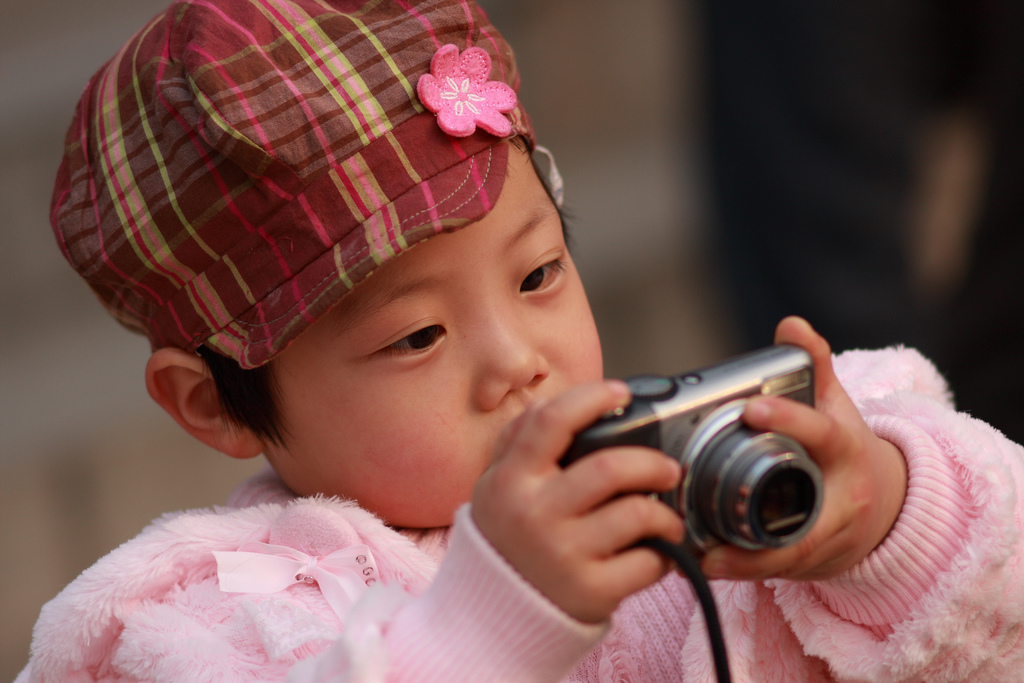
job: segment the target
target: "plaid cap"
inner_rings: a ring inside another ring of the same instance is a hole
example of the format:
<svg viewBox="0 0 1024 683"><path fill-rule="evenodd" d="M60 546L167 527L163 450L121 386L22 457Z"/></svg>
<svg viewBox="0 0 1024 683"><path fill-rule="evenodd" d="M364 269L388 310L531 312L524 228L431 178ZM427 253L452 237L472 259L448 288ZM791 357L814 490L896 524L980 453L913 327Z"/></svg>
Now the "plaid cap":
<svg viewBox="0 0 1024 683"><path fill-rule="evenodd" d="M139 32L90 80L70 127L52 201L51 222L64 255L120 323L149 337L153 348L172 346L192 351L204 344L250 368L262 365L384 262L429 236L457 229L482 218L495 203L504 181L510 145L481 129L467 137L449 138L416 97L416 84L440 46L484 48L492 59L491 77L518 89L518 75L511 49L471 0L368 0L192 0L176 2ZM513 135L523 135L533 147L533 133L525 113L519 105L509 115Z"/></svg>

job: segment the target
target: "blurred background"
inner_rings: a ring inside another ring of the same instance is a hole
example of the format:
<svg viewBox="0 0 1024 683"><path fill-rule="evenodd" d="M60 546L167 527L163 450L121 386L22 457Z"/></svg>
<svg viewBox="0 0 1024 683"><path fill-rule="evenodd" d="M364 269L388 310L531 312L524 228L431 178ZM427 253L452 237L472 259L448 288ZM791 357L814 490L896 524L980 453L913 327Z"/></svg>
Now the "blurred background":
<svg viewBox="0 0 1024 683"><path fill-rule="evenodd" d="M66 127L85 81L134 31L165 5L165 0L38 0L28 3L0 0L0 357L0 607L0 680L11 680L26 662L32 626L41 606L86 567L164 512L217 504L261 463L237 463L193 443L147 397L142 378L149 345L111 320L59 256L46 213ZM696 0L480 0L516 49L523 76L522 96L542 142L554 152L564 179L577 259L605 345L608 376L648 372L675 373L722 358L745 347L711 246L713 205L710 199L704 24ZM931 288L948 288L961 271L964 237L980 152L970 117L948 115L930 127L919 160L915 245L917 279Z"/></svg>

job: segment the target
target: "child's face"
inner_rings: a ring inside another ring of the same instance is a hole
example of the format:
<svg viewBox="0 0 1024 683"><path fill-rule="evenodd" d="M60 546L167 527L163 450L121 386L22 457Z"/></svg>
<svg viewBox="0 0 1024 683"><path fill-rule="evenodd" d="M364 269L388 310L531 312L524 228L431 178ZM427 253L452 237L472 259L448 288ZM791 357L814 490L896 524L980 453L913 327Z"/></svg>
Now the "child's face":
<svg viewBox="0 0 1024 683"><path fill-rule="evenodd" d="M284 446L268 446L266 455L287 485L300 495L320 493L354 499L395 527L430 527L450 524L457 506L469 500L477 479L489 465L500 431L534 399L555 396L571 386L603 376L599 340L582 284L565 245L559 217L525 154L513 148L510 152L509 176L494 209L482 220L455 233L436 236L385 265L279 355L273 368L280 387L283 422L289 435Z"/></svg>

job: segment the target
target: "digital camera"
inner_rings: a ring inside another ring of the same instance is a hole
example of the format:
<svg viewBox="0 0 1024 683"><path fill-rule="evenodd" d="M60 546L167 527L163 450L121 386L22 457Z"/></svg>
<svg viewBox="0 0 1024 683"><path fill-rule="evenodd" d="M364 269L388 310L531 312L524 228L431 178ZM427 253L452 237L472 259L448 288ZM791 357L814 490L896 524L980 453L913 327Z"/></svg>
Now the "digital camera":
<svg viewBox="0 0 1024 683"><path fill-rule="evenodd" d="M686 526L686 546L698 556L714 545L726 543L749 549L785 547L805 536L817 518L822 502L822 480L820 470L798 442L779 433L754 431L743 424L741 418L747 399L757 396L782 396L814 406L814 366L808 352L795 346L779 345L762 349L674 377L646 375L626 379L634 397L627 407L611 412L578 434L561 462L563 467L599 448L637 444L658 449L680 462L684 471L679 487L657 496L683 516Z"/></svg>

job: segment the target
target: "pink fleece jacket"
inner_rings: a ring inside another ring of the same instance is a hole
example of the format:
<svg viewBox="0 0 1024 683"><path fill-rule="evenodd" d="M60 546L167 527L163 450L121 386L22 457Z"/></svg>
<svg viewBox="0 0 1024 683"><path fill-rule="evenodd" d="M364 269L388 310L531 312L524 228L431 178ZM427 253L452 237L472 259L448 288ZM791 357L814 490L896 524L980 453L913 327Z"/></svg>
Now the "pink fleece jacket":
<svg viewBox="0 0 1024 683"><path fill-rule="evenodd" d="M399 534L350 502L319 498L294 499L269 471L238 490L230 507L166 515L94 565L45 606L35 629L31 662L16 681L292 681L713 681L704 620L684 579L674 575L625 601L609 625L595 626L575 622L534 590L486 542L463 507L451 529ZM910 349L847 353L836 359L837 372L874 432L900 446L909 464L909 488L902 513L887 539L862 563L831 581L713 582L735 681L1024 681L1024 550L1020 533L1024 504L1017 492L1024 481L1024 450L986 425L952 410L943 380L926 360ZM301 581L276 592L232 593L221 591L214 551L234 551L251 542L269 543L318 557L349 546L367 546L380 579L341 610L331 608L316 582Z"/></svg>

